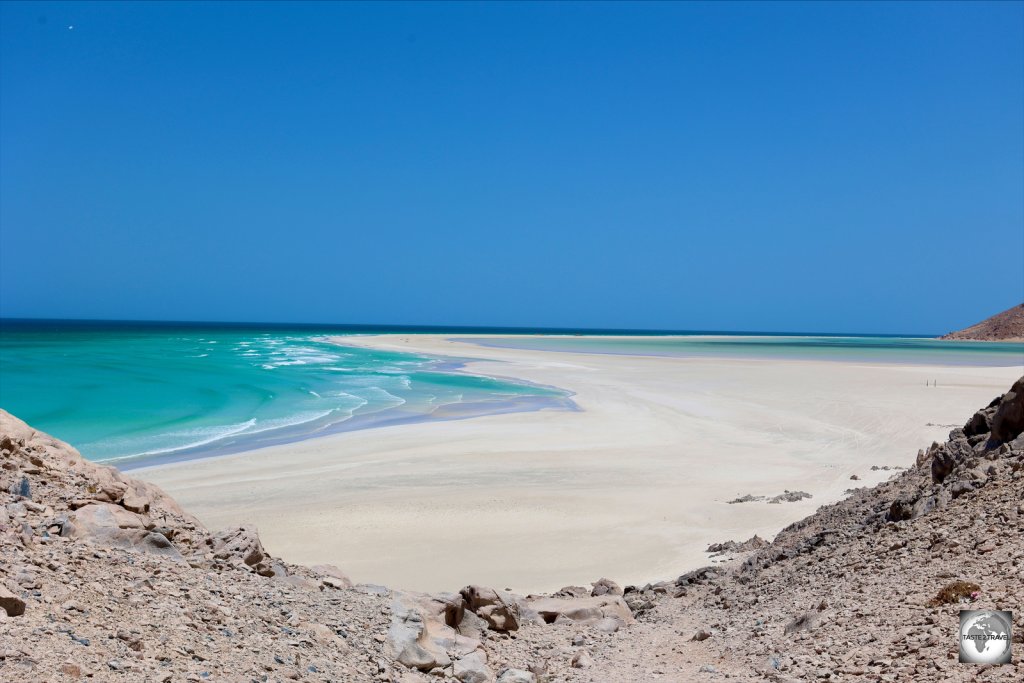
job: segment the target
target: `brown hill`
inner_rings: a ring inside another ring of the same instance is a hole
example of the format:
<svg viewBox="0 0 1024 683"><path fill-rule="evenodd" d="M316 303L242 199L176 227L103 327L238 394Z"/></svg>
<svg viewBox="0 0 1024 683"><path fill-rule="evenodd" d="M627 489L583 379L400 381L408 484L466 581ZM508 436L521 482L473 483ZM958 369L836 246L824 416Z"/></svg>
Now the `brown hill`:
<svg viewBox="0 0 1024 683"><path fill-rule="evenodd" d="M939 339L948 340L1008 341L1024 341L1024 304L1020 304L965 329L944 335Z"/></svg>
<svg viewBox="0 0 1024 683"><path fill-rule="evenodd" d="M251 528L212 533L155 487L82 459L72 447L33 429L0 409L0 680L5 681L319 681L510 683L682 681L1005 681L1022 679L1024 566L1024 384L1024 378L950 434L949 440L907 458L910 467L875 487L849 490L848 497L781 531L773 542L716 543L711 565L671 580L622 590L609 580L596 581L592 588L568 587L550 596L522 596L473 585L457 593L417 594L370 585L352 585L336 568L295 566L268 556ZM958 664L959 609L1014 609L1015 664L999 666ZM509 562L544 562L544 557L506 557ZM473 552L473 548L445 548L445 552Z"/></svg>

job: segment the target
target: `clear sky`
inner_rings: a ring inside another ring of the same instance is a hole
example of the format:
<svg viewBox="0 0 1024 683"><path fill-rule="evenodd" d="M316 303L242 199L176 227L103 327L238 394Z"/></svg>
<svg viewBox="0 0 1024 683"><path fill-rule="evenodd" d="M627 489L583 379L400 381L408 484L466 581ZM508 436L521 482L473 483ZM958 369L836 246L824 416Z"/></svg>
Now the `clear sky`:
<svg viewBox="0 0 1024 683"><path fill-rule="evenodd" d="M1024 300L1024 3L613 4L44 3L0 5L0 316L32 317L920 333L938 333L970 323Z"/></svg>

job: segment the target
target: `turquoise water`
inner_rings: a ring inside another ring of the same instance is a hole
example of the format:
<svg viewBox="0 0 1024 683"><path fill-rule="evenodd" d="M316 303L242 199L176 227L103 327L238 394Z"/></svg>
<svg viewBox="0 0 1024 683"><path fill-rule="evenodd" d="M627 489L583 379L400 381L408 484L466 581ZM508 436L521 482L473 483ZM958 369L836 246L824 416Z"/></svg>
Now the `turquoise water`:
<svg viewBox="0 0 1024 683"><path fill-rule="evenodd" d="M758 336L692 335L688 336L656 336L616 338L603 338L580 336L503 337L483 339L464 338L460 340L487 346L551 351L679 357L814 360L852 362L936 365L1024 367L1024 343L941 341L929 338L826 336Z"/></svg>
<svg viewBox="0 0 1024 683"><path fill-rule="evenodd" d="M323 339L348 330L191 324L83 323L0 321L0 406L35 426L73 444L89 459L116 462L124 468L232 452L334 432L415 421L458 418L502 412L545 409L576 409L568 393L556 388L481 377L463 370L460 361L339 346ZM941 342L930 339L872 337L724 336L632 336L625 338L511 335L466 341L484 345L562 351L692 357L777 358L983 366L1024 366L1024 344Z"/></svg>
<svg viewBox="0 0 1024 683"><path fill-rule="evenodd" d="M530 384L501 381L457 371L460 363L419 356L338 346L321 339L332 331L246 330L195 327L150 329L119 326L6 325L0 329L0 406L28 423L75 445L89 460L117 460L121 468L230 452L342 430L430 419L449 419L494 412L574 407L566 392Z"/></svg>

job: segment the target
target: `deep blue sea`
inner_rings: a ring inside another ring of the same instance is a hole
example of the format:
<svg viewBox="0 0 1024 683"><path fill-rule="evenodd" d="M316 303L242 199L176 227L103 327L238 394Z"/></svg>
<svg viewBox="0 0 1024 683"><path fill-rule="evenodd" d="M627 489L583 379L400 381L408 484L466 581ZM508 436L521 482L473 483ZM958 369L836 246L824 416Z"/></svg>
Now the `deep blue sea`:
<svg viewBox="0 0 1024 683"><path fill-rule="evenodd" d="M1 320L0 325L0 406L36 427L69 442L94 461L116 461L122 468L233 452L340 431L416 421L460 418L511 411L576 408L569 393L558 388L478 376L465 368L460 360L346 347L326 341L327 336L376 332L449 333L455 338L475 332L499 335L476 343L553 351L736 358L779 358L987 366L1024 366L1024 344L950 342L904 337L761 335L674 336L617 330L589 331L383 327ZM548 336L523 336L544 331Z"/></svg>

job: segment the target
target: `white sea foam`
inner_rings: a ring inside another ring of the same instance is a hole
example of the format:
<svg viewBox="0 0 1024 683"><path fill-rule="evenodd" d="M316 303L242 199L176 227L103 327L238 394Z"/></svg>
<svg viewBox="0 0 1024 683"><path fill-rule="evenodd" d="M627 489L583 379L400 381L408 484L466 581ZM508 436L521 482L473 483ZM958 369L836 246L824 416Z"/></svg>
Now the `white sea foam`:
<svg viewBox="0 0 1024 683"><path fill-rule="evenodd" d="M105 460L119 460L144 456L166 454L207 445L228 437L242 433L257 424L257 420L253 418L241 423L204 427L198 427L186 430L173 431L160 435L160 440L165 441L171 440L178 443L162 447L151 447L144 450ZM108 440L103 443L106 447L122 445L127 451L134 444L139 444L135 447L143 446L141 442L149 440L145 437L134 437ZM81 450L88 452L92 444L84 444Z"/></svg>
<svg viewBox="0 0 1024 683"><path fill-rule="evenodd" d="M298 414L286 417L263 420L257 422L258 428L248 430L243 433L246 435L253 435L314 422L340 411L336 409L331 409L323 411L298 413ZM351 414L347 414L344 419L348 419Z"/></svg>
<svg viewBox="0 0 1024 683"><path fill-rule="evenodd" d="M365 387L365 392L373 398L378 399L384 403L390 405L381 406L381 409L392 407L396 407L405 404L406 400L389 392L384 388L377 386Z"/></svg>

